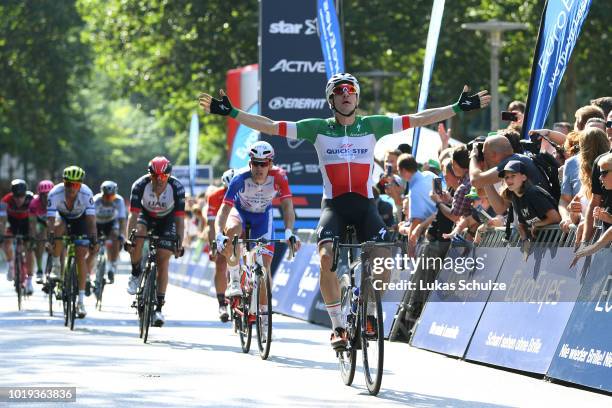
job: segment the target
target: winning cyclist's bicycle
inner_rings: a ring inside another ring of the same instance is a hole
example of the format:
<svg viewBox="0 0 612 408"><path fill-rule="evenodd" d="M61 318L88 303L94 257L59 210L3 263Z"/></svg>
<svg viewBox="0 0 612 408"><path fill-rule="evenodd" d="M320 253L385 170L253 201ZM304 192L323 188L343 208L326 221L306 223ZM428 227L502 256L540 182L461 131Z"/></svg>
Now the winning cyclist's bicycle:
<svg viewBox="0 0 612 408"><path fill-rule="evenodd" d="M356 356L358 350L362 350L363 365L367 389L371 395L378 395L382 380L384 356L384 333L381 294L375 287L372 272L372 261L369 255L372 249L378 247L393 248L396 243L370 241L360 244L345 243L341 242L339 237L335 237L333 243L333 259L332 272L336 272L341 248L348 248L348 257L349 273L343 275L340 282L341 292L341 306L343 323L347 334L348 342L346 349L336 351L342 378L346 385L351 385L353 381L356 367ZM350 225L346 231L347 237L351 237L355 230ZM361 248L361 253L359 257L355 257L353 251ZM361 270L357 285L356 270Z"/></svg>

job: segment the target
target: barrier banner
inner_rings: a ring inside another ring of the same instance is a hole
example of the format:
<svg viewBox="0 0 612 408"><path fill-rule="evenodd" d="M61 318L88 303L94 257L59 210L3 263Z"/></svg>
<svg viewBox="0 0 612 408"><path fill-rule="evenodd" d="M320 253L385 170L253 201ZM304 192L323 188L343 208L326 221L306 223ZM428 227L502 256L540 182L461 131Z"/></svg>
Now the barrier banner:
<svg viewBox="0 0 612 408"><path fill-rule="evenodd" d="M319 292L319 259L315 244L305 242L292 260L283 259L279 264L276 270L273 274L272 293L272 304L274 312L276 312L309 321L310 311L315 298Z"/></svg>
<svg viewBox="0 0 612 408"><path fill-rule="evenodd" d="M260 55L259 59L260 77L260 103L259 107L261 114L274 120L296 121L307 118L322 118L329 117L331 112L325 99L326 70L316 26L317 14L317 4L315 0L291 2L290 8L285 0L260 0ZM307 209L312 211L305 217L300 217L303 228L315 228L320 214L322 176L319 169L317 156L313 144L300 140L290 140L275 136L262 135L262 139L271 143L275 150L275 164L281 167L285 170L292 189L296 211Z"/></svg>
<svg viewBox="0 0 612 408"><path fill-rule="evenodd" d="M176 259L172 259L169 264L169 283L201 293L208 294L214 297L215 293L214 282L215 264L209 261L208 254L201 252L197 252L190 248L186 248L183 257Z"/></svg>
<svg viewBox="0 0 612 408"><path fill-rule="evenodd" d="M581 291L562 337L557 348L547 376L579 384L601 390L612 392L612 249L608 248L601 251L593 256Z"/></svg>
<svg viewBox="0 0 612 408"><path fill-rule="evenodd" d="M451 246L448 252L444 267L440 271L436 280L439 289L431 291L427 302L416 326L411 342L412 346L458 357L463 357L493 288L487 288L490 282L495 282L507 254L508 248L494 248L478 247L473 249ZM475 282L484 286L485 290L468 290L459 285L459 281L468 282ZM470 258L481 261L472 265L468 268L457 266L466 263L458 260ZM455 290L447 290L454 286ZM452 259L453 263L446 260Z"/></svg>
<svg viewBox="0 0 612 408"><path fill-rule="evenodd" d="M586 272L583 259L575 267L568 269L573 256L573 248L565 248L537 246L525 263L520 248L509 248L505 260L498 277L497 283L505 285L505 290L493 291L467 350L466 359L473 360L519 370L543 374L547 372L564 329L568 321L581 287L581 280Z"/></svg>
<svg viewBox="0 0 612 408"><path fill-rule="evenodd" d="M524 122L527 126L523 127L523 137L527 137L527 132L530 130L543 128L567 65L570 60L572 52L580 34L580 31L590 9L591 0L580 0L564 1L555 0L547 1L541 21L533 63Z"/></svg>

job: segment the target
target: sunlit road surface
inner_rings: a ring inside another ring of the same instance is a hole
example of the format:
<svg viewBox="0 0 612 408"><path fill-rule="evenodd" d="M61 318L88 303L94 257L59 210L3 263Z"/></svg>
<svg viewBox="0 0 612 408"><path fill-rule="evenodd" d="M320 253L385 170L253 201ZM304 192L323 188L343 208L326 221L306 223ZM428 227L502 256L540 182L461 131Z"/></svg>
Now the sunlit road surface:
<svg viewBox="0 0 612 408"><path fill-rule="evenodd" d="M431 407L579 407L612 406L612 398L596 393L546 382L539 379L466 362L411 347L403 343L385 343L385 372L379 397L368 396L359 362L353 386L347 387L342 383L334 353L328 344L329 331L325 328L284 316L274 315L274 336L269 360L263 361L259 358L255 337L249 354L242 353L238 336L217 319L217 303L215 299L173 286L169 286L164 311L168 323L162 328L151 328L149 345L139 340L136 314L130 306L132 299L126 292L127 274L118 275L115 284L106 287L102 312L94 310L94 295L86 299L87 317L77 321L73 332L64 326L60 303L56 303L57 317L49 318L46 298L37 285L35 294L24 302L24 310L18 313L16 297L2 270L0 286L0 386L77 386L77 403L18 403L19 407L36 406L184 407L188 406L369 407L398 406Z"/></svg>

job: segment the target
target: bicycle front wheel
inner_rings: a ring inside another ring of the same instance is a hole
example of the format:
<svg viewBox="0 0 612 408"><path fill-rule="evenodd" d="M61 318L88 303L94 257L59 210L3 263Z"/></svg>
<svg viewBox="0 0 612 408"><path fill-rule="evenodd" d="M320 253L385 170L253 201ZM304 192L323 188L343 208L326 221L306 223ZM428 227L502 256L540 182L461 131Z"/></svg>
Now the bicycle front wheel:
<svg viewBox="0 0 612 408"><path fill-rule="evenodd" d="M342 318L349 342L348 348L342 351L337 351L338 360L342 379L345 385L350 386L354 378L356 367L356 357L357 353L355 336L356 332L356 317L352 310L352 288L350 282L350 278L346 274L342 276L340 283L341 291L341 304Z"/></svg>
<svg viewBox="0 0 612 408"><path fill-rule="evenodd" d="M270 284L270 277L266 268L262 268L262 273L257 276L257 282L255 294L258 305L256 313L256 326L258 346L261 359L266 360L269 355L272 339L272 296ZM262 306L266 306L264 311Z"/></svg>
<svg viewBox="0 0 612 408"><path fill-rule="evenodd" d="M146 344L148 340L149 329L151 325L152 321L153 310L155 306L156 298L155 279L157 271L155 264L152 264L150 271L145 275L145 287L143 321L143 340Z"/></svg>
<svg viewBox="0 0 612 408"><path fill-rule="evenodd" d="M379 292L374 289L371 278L363 280L362 297L362 301L360 313L360 320L361 330L360 334L361 340L363 362L366 385L371 395L377 395L380 389L383 373L384 351L384 334L382 305Z"/></svg>
<svg viewBox="0 0 612 408"><path fill-rule="evenodd" d="M22 268L21 261L21 257L19 252L15 250L15 272L14 281L16 293L17 293L18 309L20 312L22 309L22 299L23 293L21 281Z"/></svg>
<svg viewBox="0 0 612 408"><path fill-rule="evenodd" d="M94 291L96 299L96 308L101 311L102 300L102 296L105 284L104 276L106 267L106 260L104 255L98 257L97 263L96 276L95 291Z"/></svg>
<svg viewBox="0 0 612 408"><path fill-rule="evenodd" d="M70 324L70 330L74 330L74 326L76 318L76 303L78 292L78 288L77 267L75 262L73 261L69 271L68 282L70 286L70 298L69 296L70 310L69 316Z"/></svg>

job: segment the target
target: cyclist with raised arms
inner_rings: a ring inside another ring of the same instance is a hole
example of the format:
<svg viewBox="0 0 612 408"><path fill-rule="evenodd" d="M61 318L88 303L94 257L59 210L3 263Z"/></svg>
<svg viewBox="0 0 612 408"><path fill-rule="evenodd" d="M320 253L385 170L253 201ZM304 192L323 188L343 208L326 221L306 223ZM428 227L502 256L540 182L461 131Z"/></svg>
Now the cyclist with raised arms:
<svg viewBox="0 0 612 408"><path fill-rule="evenodd" d="M273 165L274 150L270 144L264 141L258 141L249 148L249 168L242 169L232 178L215 221L216 240L217 248L227 259L230 279L230 284L226 294L231 297L241 295L239 257L233 257L233 245L230 239L237 235L241 236L245 230L246 224L250 224L250 239L256 239L261 238L274 239L272 202L276 196L280 196L283 219L285 227L285 237L288 245L292 245L293 230L295 219L293 204L287 178L283 170ZM274 251L274 244L269 244L263 254L264 267L271 273L271 264ZM261 304L262 312L267 312L265 304L266 299L259 299ZM300 243L296 238L294 249L299 250ZM236 253L240 253L239 247Z"/></svg>
<svg viewBox="0 0 612 408"><path fill-rule="evenodd" d="M44 248L44 239L47 235L47 221L48 193L54 188L54 183L49 180L43 180L38 183L37 189L37 193L29 205L30 219L30 230L39 241L36 242L35 251L37 266L36 282L39 284L43 284L42 260ZM43 286L43 290L47 289Z"/></svg>
<svg viewBox="0 0 612 408"><path fill-rule="evenodd" d="M5 222L8 221L9 227L7 236L20 235L29 237L31 232L29 222L29 206L34 197L33 193L28 191L26 182L21 179L16 179L11 182L11 192L5 195L0 201L0 241L5 233ZM9 267L7 274L7 278L9 281L13 280L15 269L13 246L13 239L9 238L4 241L4 250ZM26 266L28 273L27 279L25 282L27 295L33 294L32 276L33 272L32 252L30 249L28 243L26 243Z"/></svg>
<svg viewBox="0 0 612 408"><path fill-rule="evenodd" d="M215 274L214 283L219 306L219 319L223 322L228 322L229 316L225 296L225 292L227 288L227 260L221 253L217 253L216 249L215 235L216 237L214 221L221 206L229 185L235 173L234 169L229 169L223 173L222 178L223 186L217 187L211 191L207 198L207 204L208 238L211 245L211 250L209 256L210 260L215 262Z"/></svg>
<svg viewBox="0 0 612 408"><path fill-rule="evenodd" d="M108 180L102 183L100 187L100 192L94 196L94 204L96 211L96 217L98 237L104 236L113 243L112 244L106 254L108 260L105 273L107 274L110 284L114 284L114 276L117 270L117 261L121 245L125 240L125 232L127 215L125 203L123 197L117 193L118 187L115 182ZM90 266L90 270L93 270L93 264L96 258L91 256ZM98 244L93 250L97 253L99 249Z"/></svg>
<svg viewBox="0 0 612 408"><path fill-rule="evenodd" d="M94 255L90 248L95 241L97 233L96 229L95 210L92 191L87 185L83 184L85 173L83 169L77 166L69 166L63 170L63 183L56 184L48 196L48 239L50 240L54 237L60 237L66 234L78 236L87 236L88 238L75 240L75 255L78 274L78 282L79 292L77 310L78 318L84 318L87 314L84 305L84 300L86 285L89 275L86 257ZM63 240L53 240L51 279L57 279L61 273L60 256L63 250Z"/></svg>
<svg viewBox="0 0 612 408"><path fill-rule="evenodd" d="M413 127L420 127L446 120L459 112L484 108L490 103L490 97L485 90L469 96L466 85L455 104L427 110L414 114L392 117L379 115L369 116L356 115L360 93L359 83L352 74L342 73L332 76L325 86L325 96L335 116L328 119L307 119L296 122L276 121L266 117L252 114L234 108L224 92L220 91L221 99L212 98L209 94L200 94L200 106L208 113L232 117L242 124L268 135L276 135L292 139L306 140L314 144L318 156L324 187L321 218L318 227L318 244L321 267L320 278L321 292L331 319L333 330L330 343L334 349L344 349L347 344L347 335L342 327L339 282L335 274L331 272L333 238L343 232L346 224L355 225L360 243L369 240L385 240L385 226L373 203L372 186L373 155L376 141L387 134L394 133Z"/></svg>
<svg viewBox="0 0 612 408"><path fill-rule="evenodd" d="M128 221L128 231L136 230L136 235L143 236L149 231L160 237L157 253L157 302L156 309L153 319L153 326L162 327L165 321L162 313L168 281L168 269L170 257L173 253L177 256L182 252L182 246L184 230L185 200L185 189L179 180L171 175L172 171L172 164L168 159L162 156L157 156L150 161L148 167L148 173L134 182L132 186L130 201L130 213ZM128 284L128 294L135 295L138 289L142 272L141 261L144 238L136 238L134 244L129 251L132 265L132 272Z"/></svg>

